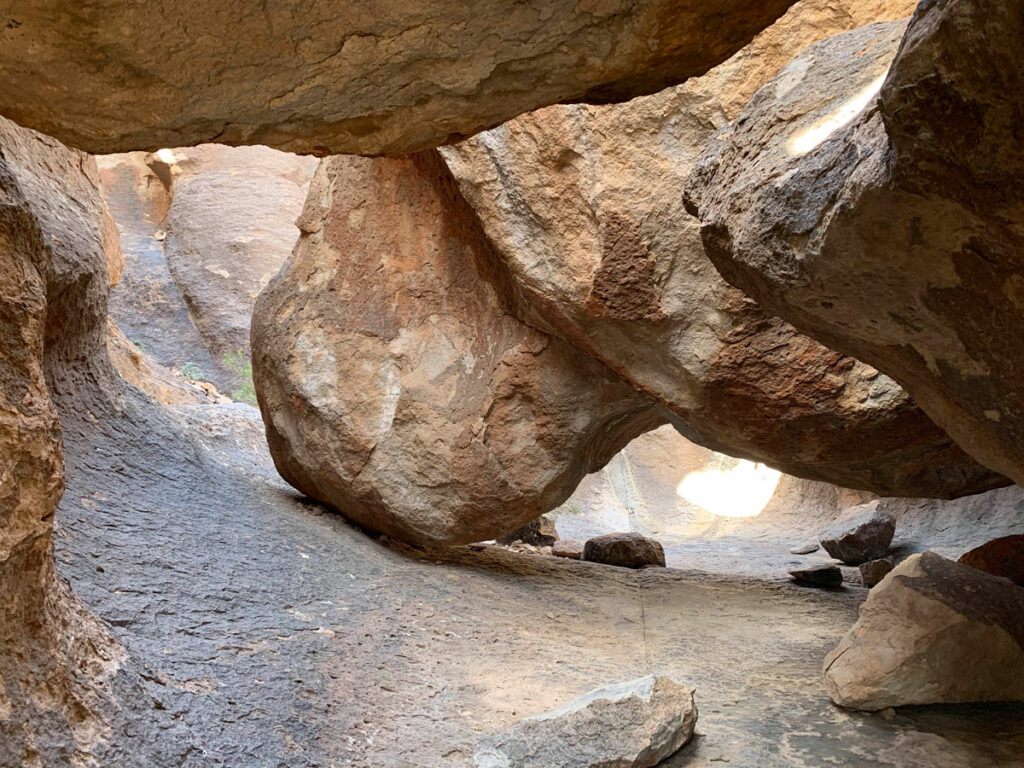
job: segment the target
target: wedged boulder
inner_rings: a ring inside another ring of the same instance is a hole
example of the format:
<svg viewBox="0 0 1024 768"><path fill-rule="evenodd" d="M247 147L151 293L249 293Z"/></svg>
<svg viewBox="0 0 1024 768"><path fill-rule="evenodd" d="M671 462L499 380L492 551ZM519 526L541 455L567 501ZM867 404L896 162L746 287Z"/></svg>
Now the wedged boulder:
<svg viewBox="0 0 1024 768"><path fill-rule="evenodd" d="M65 486L61 428L51 396L74 389L91 366L109 366L105 356L107 265L119 261L100 193L97 167L91 158L0 117L0 765L64 766L105 764L103 749L117 706L112 697L128 654L57 577L53 554L53 516Z"/></svg>
<svg viewBox="0 0 1024 768"><path fill-rule="evenodd" d="M559 538L554 521L544 514L535 520L497 539L497 543L507 545L519 541L536 546L553 546Z"/></svg>
<svg viewBox="0 0 1024 768"><path fill-rule="evenodd" d="M418 544L465 543L493 538L522 526L565 500L586 473L601 466L633 438L665 421L659 409L601 365L564 342L525 325L506 311L507 281L491 247L436 151L401 159L330 158L319 165L300 224L302 235L291 259L258 299L251 324L254 378L272 455L281 475L299 490L332 506L360 525Z"/></svg>
<svg viewBox="0 0 1024 768"><path fill-rule="evenodd" d="M1024 321L1024 205L1024 153L1018 132L1024 110L1024 14L1016 0L939 0L920 4L905 34L901 24L872 25L809 48L755 96L738 120L712 143L688 187L690 209L699 210L707 251L725 278L777 315L826 344L877 367L898 381L922 408L977 460L1020 483L1024 480L1024 339L1016 330Z"/></svg>
<svg viewBox="0 0 1024 768"><path fill-rule="evenodd" d="M591 538L585 542L582 560L620 567L637 569L652 566L665 567L666 563L662 545L657 541L635 532L615 532Z"/></svg>
<svg viewBox="0 0 1024 768"><path fill-rule="evenodd" d="M601 687L581 696L558 709L520 721L505 731L482 738L474 754L474 768L652 768L681 748L692 737L697 718L692 690L664 677L648 676L631 681Z"/></svg>
<svg viewBox="0 0 1024 768"><path fill-rule="evenodd" d="M425 0L388 0L366 4L289 0L265 6L195 0L186 6L165 0L140 5L112 0L90 2L87 13L62 0L28 0L6 14L0 49L0 114L96 154L210 143L266 145L300 153L402 154L425 149L493 126L520 113L558 102L623 100L677 83L726 59L784 12L794 0L549 0L513 3L496 0L438 3Z"/></svg>
<svg viewBox="0 0 1024 768"><path fill-rule="evenodd" d="M892 514L878 508L878 502L874 501L853 508L827 528L821 535L820 543L830 556L850 565L857 565L882 558L887 554L895 532L896 522Z"/></svg>
<svg viewBox="0 0 1024 768"><path fill-rule="evenodd" d="M887 495L953 497L1007 483L964 454L890 378L797 332L791 325L770 315L722 279L704 253L699 221L685 210L681 196L699 153L714 130L736 117L750 96L807 44L868 21L910 15L914 1L804 0L732 58L705 75L658 94L610 106L552 106L440 150L525 300L518 310L526 321L559 334L671 410L674 425L689 439L714 450L769 464L786 473Z"/></svg>
<svg viewBox="0 0 1024 768"><path fill-rule="evenodd" d="M959 562L987 573L1009 579L1019 586L1024 587L1024 533L997 538L971 550L960 557Z"/></svg>
<svg viewBox="0 0 1024 768"><path fill-rule="evenodd" d="M824 662L825 687L833 701L843 707L868 710L920 704L1024 700L1024 590L1005 580L927 552L910 557L886 576L870 593L860 608L859 620Z"/></svg>
<svg viewBox="0 0 1024 768"><path fill-rule="evenodd" d="M130 153L101 157L105 194L120 228L127 261L123 285L112 290L112 313L129 336L162 364L183 370L194 378L211 381L225 392L244 391L249 359L249 323L255 298L291 253L299 234L294 222L301 211L317 160L259 147L205 146L162 150L156 154Z"/></svg>

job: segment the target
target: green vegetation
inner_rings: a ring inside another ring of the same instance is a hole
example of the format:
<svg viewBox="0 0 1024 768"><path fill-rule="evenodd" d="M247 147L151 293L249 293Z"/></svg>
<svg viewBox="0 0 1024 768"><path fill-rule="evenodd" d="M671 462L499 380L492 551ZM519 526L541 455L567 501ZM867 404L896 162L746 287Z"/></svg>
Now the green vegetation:
<svg viewBox="0 0 1024 768"><path fill-rule="evenodd" d="M184 378L192 382L205 379L204 374L200 367L195 362L185 362L180 367L179 372Z"/></svg>
<svg viewBox="0 0 1024 768"><path fill-rule="evenodd" d="M256 406L257 400L252 375L252 366L251 361L244 351L239 349L235 353L225 355L222 360L224 367L236 376L239 381L238 385L229 394L232 399L241 402Z"/></svg>

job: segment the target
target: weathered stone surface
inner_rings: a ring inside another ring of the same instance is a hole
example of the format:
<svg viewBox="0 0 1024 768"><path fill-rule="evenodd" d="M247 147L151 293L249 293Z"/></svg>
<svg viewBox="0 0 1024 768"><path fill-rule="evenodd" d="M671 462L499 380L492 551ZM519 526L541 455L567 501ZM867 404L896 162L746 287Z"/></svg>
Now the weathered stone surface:
<svg viewBox="0 0 1024 768"><path fill-rule="evenodd" d="M586 541L583 553L583 560L609 565L628 568L643 568L647 566L665 566L665 557L662 545L657 541L635 532L617 532L594 537Z"/></svg>
<svg viewBox="0 0 1024 768"><path fill-rule="evenodd" d="M818 543L810 542L805 544L794 547L790 549L790 554L802 555L814 553L820 548Z"/></svg>
<svg viewBox="0 0 1024 768"><path fill-rule="evenodd" d="M807 586L830 588L840 587L843 582L843 573L838 566L827 564L820 564L812 566L790 569L789 574L795 582Z"/></svg>
<svg viewBox="0 0 1024 768"><path fill-rule="evenodd" d="M873 25L810 48L758 93L733 127L713 143L689 189L691 206L700 211L707 250L724 276L767 308L823 342L878 367L901 383L917 403L976 459L1021 483L1024 479L1024 342L1017 330L1024 319L1021 285L1024 221L1022 216L1024 153L1018 132L1024 110L1024 72L1019 65L1024 37L1024 15L1018 2L981 3L976 0L938 0L920 5L904 37L901 24Z"/></svg>
<svg viewBox="0 0 1024 768"><path fill-rule="evenodd" d="M858 565L865 562L882 558L887 553L896 529L896 522L893 516L884 510L879 509L877 500L854 508L821 533L821 545L833 557L850 565Z"/></svg>
<svg viewBox="0 0 1024 768"><path fill-rule="evenodd" d="M519 541L536 546L553 546L559 539L555 524L547 515L541 515L540 517L508 534L497 539L497 543L507 545Z"/></svg>
<svg viewBox="0 0 1024 768"><path fill-rule="evenodd" d="M651 768L670 756L691 739L697 718L697 710L693 700L693 690L664 677L648 677L595 689L560 708L521 721L505 731L482 739L474 755L476 768L620 768Z"/></svg>
<svg viewBox="0 0 1024 768"><path fill-rule="evenodd" d="M123 285L113 290L112 313L130 337L161 364L184 370L194 378L211 381L227 393L245 385L245 367L249 359L249 323L255 298L288 257L299 234L293 222L300 213L317 160L259 147L231 147L207 145L148 154L139 152L101 157L105 194L118 222L127 259Z"/></svg>
<svg viewBox="0 0 1024 768"><path fill-rule="evenodd" d="M552 544L551 554L554 556L577 560L582 559L585 545L585 542L575 539L560 539Z"/></svg>
<svg viewBox="0 0 1024 768"><path fill-rule="evenodd" d="M994 575L1009 579L1019 586L1024 587L1024 533L995 539L971 550L960 557L958 562Z"/></svg>
<svg viewBox="0 0 1024 768"><path fill-rule="evenodd" d="M427 544L481 541L513 530L563 502L586 473L601 466L631 439L665 420L658 408L603 367L566 343L524 325L503 309L506 283L488 241L435 151L404 159L331 158L320 164L300 224L303 233L293 256L256 302L252 328L253 369L272 454L282 476L301 491L338 509L355 522L409 542Z"/></svg>
<svg viewBox="0 0 1024 768"><path fill-rule="evenodd" d="M871 588L877 585L894 567L892 560L886 559L877 559L860 564L859 569L861 584L866 587Z"/></svg>
<svg viewBox="0 0 1024 768"><path fill-rule="evenodd" d="M714 130L738 115L747 100L803 47L826 36L872 20L910 15L912 0L880 2L804 0L735 57L704 75L668 91L612 107L556 106L527 115L441 151L526 300L520 310L527 321L555 332L602 361L639 389L649 393L673 412L675 425L691 440L720 452L768 463L787 473L890 495L951 497L1006 483L963 454L891 379L796 332L790 324L769 315L723 280L704 254L698 220L685 211L681 195L700 150Z"/></svg>
<svg viewBox="0 0 1024 768"><path fill-rule="evenodd" d="M850 708L872 710L905 705L1019 700L1024 699L1024 591L1010 582L928 552L909 557L874 588L860 608L860 618L836 649L827 656L824 666L826 688L834 703Z"/></svg>
<svg viewBox="0 0 1024 768"><path fill-rule="evenodd" d="M84 7L61 0L32 0L6 12L0 52L0 72L6 85L0 97L0 113L96 154L217 142L232 144L262 144L301 153L400 154L424 149L488 128L523 112L556 102L625 100L700 74L738 50L787 8L793 0L661 0L582 2L575 0L532 0L523 4L481 0L455 4L421 0L339 4L320 0L289 0L266 7L237 2L191 2L186 6L167 0L136 5L110 0L95 0Z"/></svg>
<svg viewBox="0 0 1024 768"><path fill-rule="evenodd" d="M52 546L53 516L65 485L60 428L52 398L74 390L93 367L109 366L105 354L107 266L118 258L104 250L114 246L99 190L98 172L91 158L0 118L0 559L0 765L34 765L46 767L102 764L103 745L113 728L114 691L127 654L56 576Z"/></svg>

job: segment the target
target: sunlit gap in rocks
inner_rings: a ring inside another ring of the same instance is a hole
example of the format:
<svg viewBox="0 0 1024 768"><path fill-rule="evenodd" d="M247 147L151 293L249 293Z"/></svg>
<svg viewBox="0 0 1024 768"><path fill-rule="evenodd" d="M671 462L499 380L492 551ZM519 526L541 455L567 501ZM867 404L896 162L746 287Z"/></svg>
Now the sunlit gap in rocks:
<svg viewBox="0 0 1024 768"><path fill-rule="evenodd" d="M763 464L740 460L736 466L727 470L710 469L688 473L678 485L676 491L677 495L717 516L740 518L754 517L761 513L771 500L783 474Z"/></svg>
<svg viewBox="0 0 1024 768"><path fill-rule="evenodd" d="M851 122L877 96L888 73L886 72L877 78L847 101L838 109L813 125L797 134L788 142L787 149L791 155L802 156L820 145L838 130Z"/></svg>

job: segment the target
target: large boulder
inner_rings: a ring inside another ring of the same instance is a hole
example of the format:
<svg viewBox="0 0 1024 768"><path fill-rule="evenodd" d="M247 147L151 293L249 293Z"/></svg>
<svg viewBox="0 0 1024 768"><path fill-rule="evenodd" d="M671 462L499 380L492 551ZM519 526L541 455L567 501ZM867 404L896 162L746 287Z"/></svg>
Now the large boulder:
<svg viewBox="0 0 1024 768"><path fill-rule="evenodd" d="M699 78L658 94L610 106L552 106L440 150L526 301L524 319L564 337L661 402L673 415L673 424L691 440L714 450L769 464L787 473L889 495L952 497L1006 483L965 455L887 375L824 347L760 308L723 280L704 253L698 220L685 211L681 192L703 146L714 130L736 117L748 99L808 43L872 20L910 15L914 1L803 0L732 59Z"/></svg>
<svg viewBox="0 0 1024 768"><path fill-rule="evenodd" d="M557 102L622 100L657 90L703 72L730 56L781 14L794 0L489 0L446 3L423 0L336 3L319 0L287 0L268 5L198 0L184 4L163 0L143 4L95 0L84 8L67 0L27 0L5 13L0 50L0 114L94 153L146 150L203 143L262 144L300 153L401 154L431 147L493 126L520 113Z"/></svg>
<svg viewBox="0 0 1024 768"><path fill-rule="evenodd" d="M1005 580L927 552L907 558L875 587L861 607L859 620L824 662L825 686L834 703L850 708L872 710L905 705L1024 700L1024 590Z"/></svg>
<svg viewBox="0 0 1024 768"><path fill-rule="evenodd" d="M100 157L105 194L119 227L126 260L122 281L112 292L112 314L129 337L162 365L179 368L191 377L211 381L226 392L245 392L249 354L249 323L255 298L289 256L299 233L293 222L301 211L317 160L261 147L205 146L164 150L154 154L138 152Z"/></svg>
<svg viewBox="0 0 1024 768"><path fill-rule="evenodd" d="M1019 586L1024 587L1024 534L1017 534L998 538L972 549L960 557L958 562L988 573L1009 579Z"/></svg>
<svg viewBox="0 0 1024 768"><path fill-rule="evenodd" d="M117 239L111 237L99 188L98 170L90 157L0 118L0 765L66 766L103 764L103 741L110 734L113 691L127 654L57 577L53 554L53 518L65 485L61 427L51 397L75 390L93 368L111 370L105 354L108 263L117 264Z"/></svg>
<svg viewBox="0 0 1024 768"><path fill-rule="evenodd" d="M1024 322L1024 186L1024 146L1019 139L1024 103L1024 10L1018 0L938 0L920 4L905 34L902 24L877 24L808 48L755 97L732 127L712 143L688 189L690 207L700 212L707 251L724 276L770 310L831 347L872 364L901 383L921 407L977 460L1020 483L1024 478L1024 340L1017 330Z"/></svg>
<svg viewBox="0 0 1024 768"><path fill-rule="evenodd" d="M302 492L333 506L361 525L419 545L487 540L517 528L564 501L586 473L600 467L633 438L665 421L660 409L605 368L565 342L531 328L508 313L508 281L494 252L435 150L403 159L331 158L320 163L300 223L302 234L293 256L256 302L252 328L253 369L271 452L281 475Z"/></svg>
<svg viewBox="0 0 1024 768"><path fill-rule="evenodd" d="M521 721L502 732L483 737L474 754L474 768L639 768L650 768L657 765L681 748L692 737L697 718L692 689L682 686L669 678L648 676L627 682L609 685L591 691L557 709Z"/></svg>

